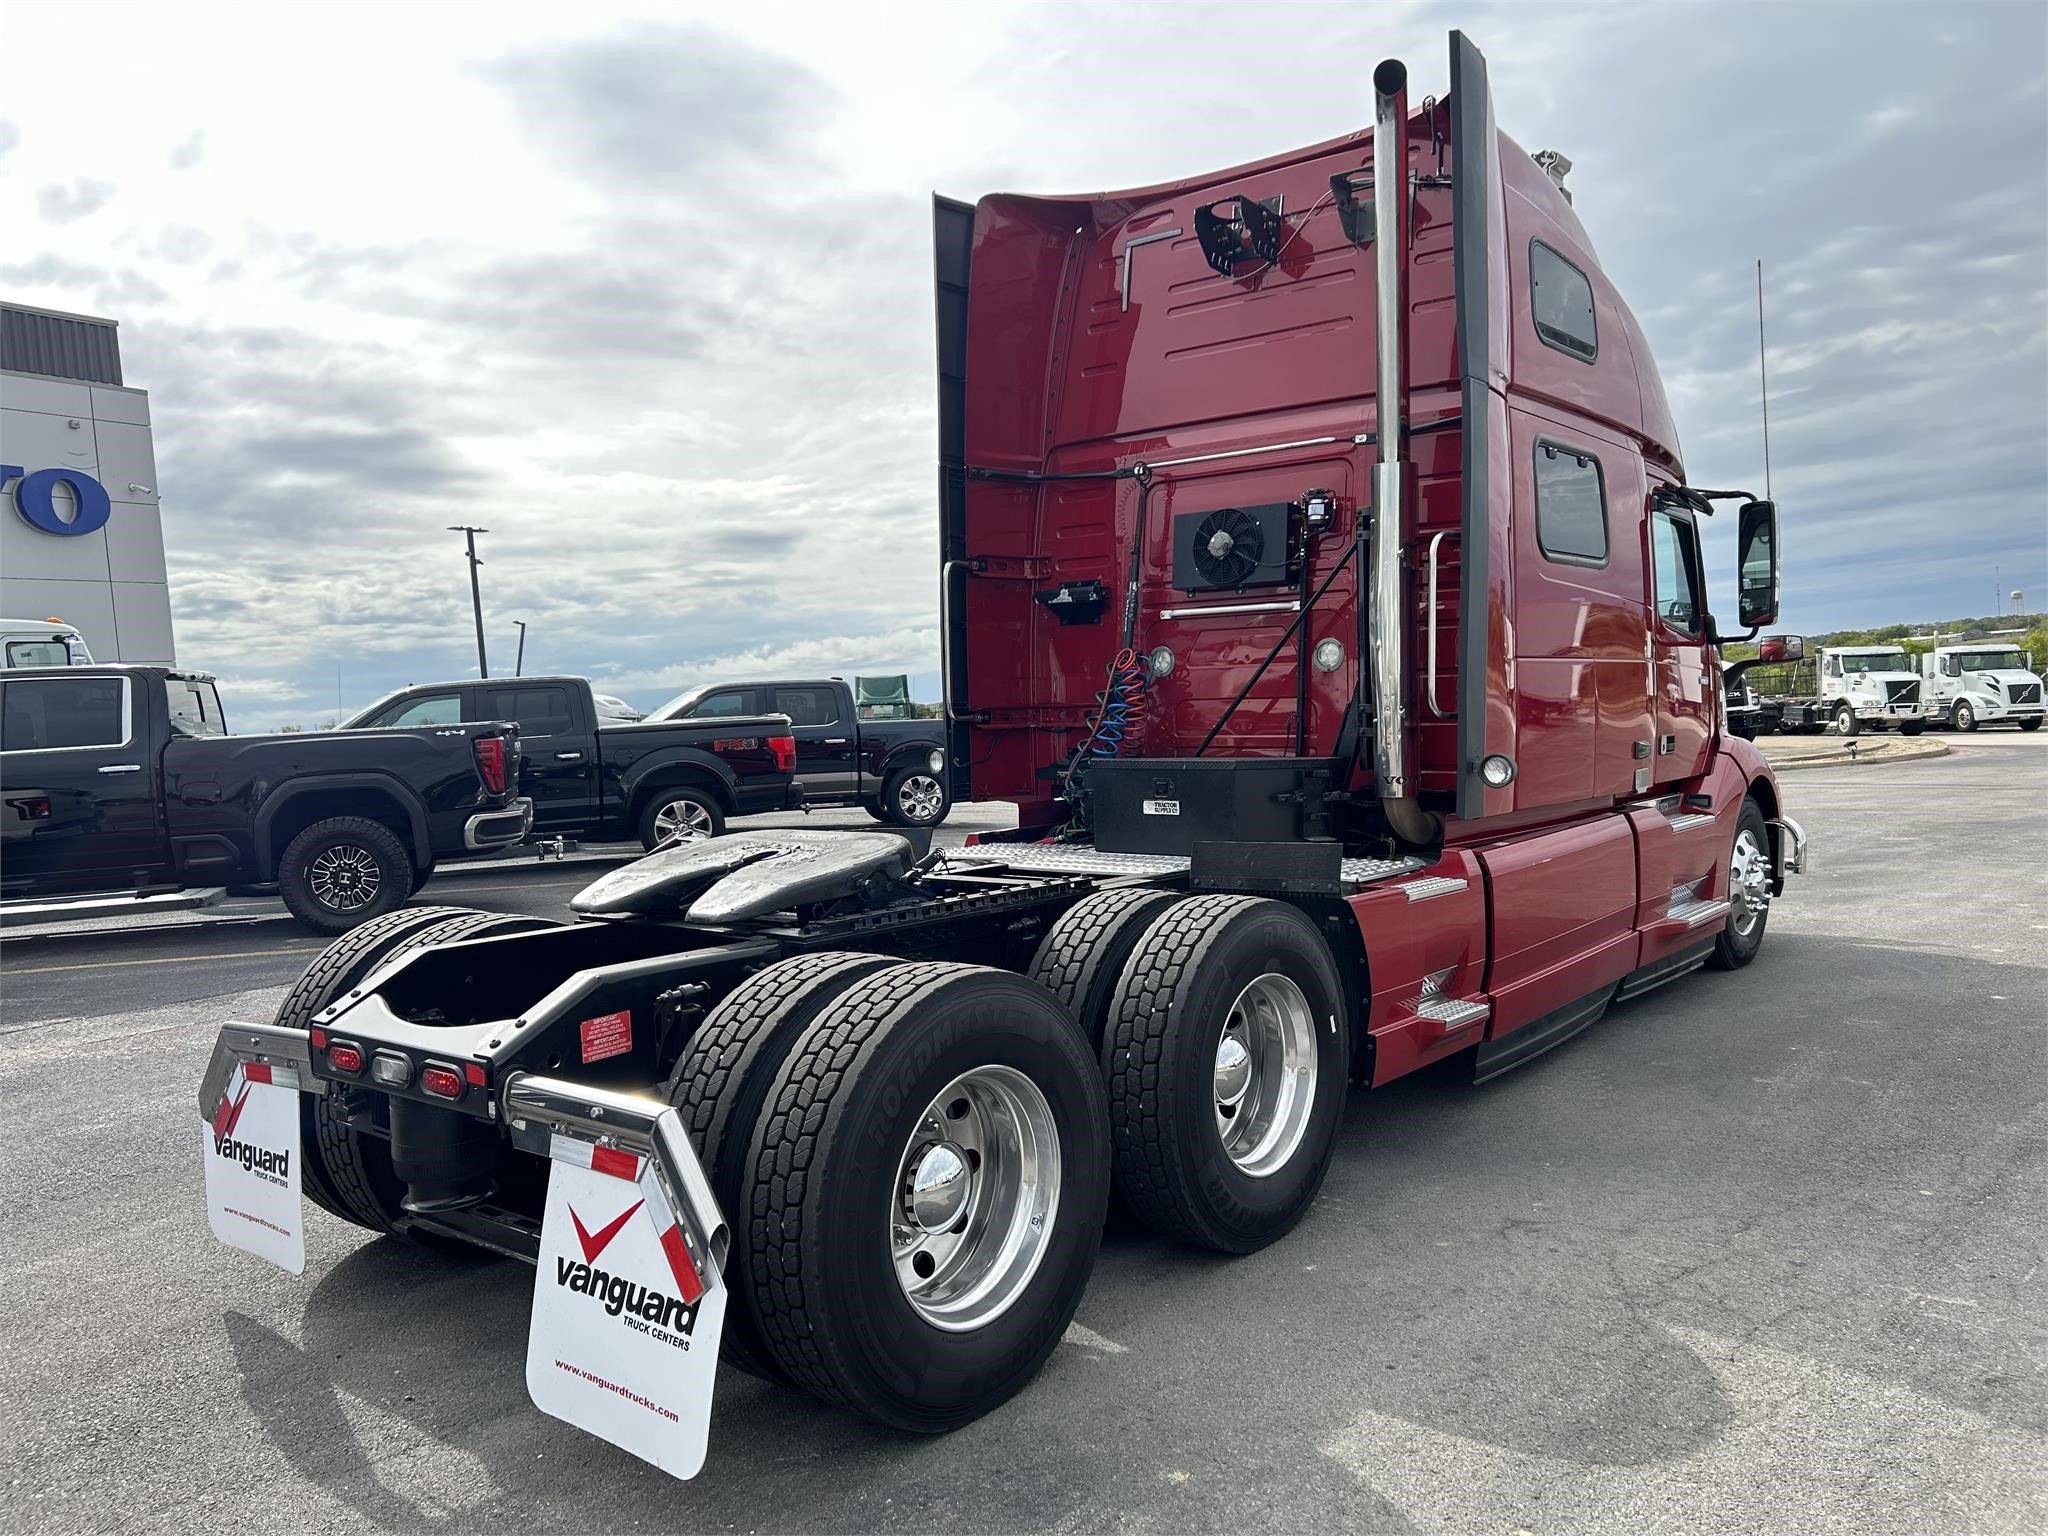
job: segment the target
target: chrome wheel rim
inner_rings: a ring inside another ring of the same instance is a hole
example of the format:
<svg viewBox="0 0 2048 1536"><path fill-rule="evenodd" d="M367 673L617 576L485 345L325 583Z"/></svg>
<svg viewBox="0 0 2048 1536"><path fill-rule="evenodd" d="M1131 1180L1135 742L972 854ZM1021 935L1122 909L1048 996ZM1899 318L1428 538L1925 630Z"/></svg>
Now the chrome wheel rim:
<svg viewBox="0 0 2048 1536"><path fill-rule="evenodd" d="M1744 827L1737 835L1731 862L1730 891L1734 929L1745 939L1757 930L1768 910L1770 903L1770 866L1768 857L1750 830Z"/></svg>
<svg viewBox="0 0 2048 1536"><path fill-rule="evenodd" d="M905 779L899 787L897 798L899 808L908 819L918 822L933 820L938 814L943 802L943 790L937 780L929 774L913 774Z"/></svg>
<svg viewBox="0 0 2048 1536"><path fill-rule="evenodd" d="M654 824L659 841L679 836L692 840L706 838L712 835L712 821L709 809L695 800L679 799L663 804L655 813Z"/></svg>
<svg viewBox="0 0 2048 1536"><path fill-rule="evenodd" d="M903 1150L890 1198L889 1231L895 1275L905 1297L923 1320L946 1331L967 1331L991 1322L1009 1310L1027 1287L1050 1244L1060 1191L1060 1153L1054 1116L1042 1091L1021 1071L992 1064L965 1072L946 1086L920 1114Z"/></svg>
<svg viewBox="0 0 2048 1536"><path fill-rule="evenodd" d="M1313 1013L1298 983L1279 973L1265 973L1247 984L1230 1007L1216 1049L1213 1072L1214 1109L1218 1134L1227 1155L1241 1172L1256 1178L1268 1177L1286 1167L1304 1139L1315 1100L1318 1064Z"/></svg>
<svg viewBox="0 0 2048 1536"><path fill-rule="evenodd" d="M332 910L346 912L358 910L374 901L381 887L381 871L371 851L357 844L337 844L322 850L313 860L308 871L308 885L316 900Z"/></svg>

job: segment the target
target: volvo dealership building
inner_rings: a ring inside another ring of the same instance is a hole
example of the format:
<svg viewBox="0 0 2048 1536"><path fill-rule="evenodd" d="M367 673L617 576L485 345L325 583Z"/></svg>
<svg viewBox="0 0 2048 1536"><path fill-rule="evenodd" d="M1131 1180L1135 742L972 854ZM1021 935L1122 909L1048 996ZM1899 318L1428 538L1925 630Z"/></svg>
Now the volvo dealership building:
<svg viewBox="0 0 2048 1536"><path fill-rule="evenodd" d="M79 629L97 660L171 664L175 654L147 393L124 385L115 321L0 303L0 614L8 618L56 619Z"/></svg>

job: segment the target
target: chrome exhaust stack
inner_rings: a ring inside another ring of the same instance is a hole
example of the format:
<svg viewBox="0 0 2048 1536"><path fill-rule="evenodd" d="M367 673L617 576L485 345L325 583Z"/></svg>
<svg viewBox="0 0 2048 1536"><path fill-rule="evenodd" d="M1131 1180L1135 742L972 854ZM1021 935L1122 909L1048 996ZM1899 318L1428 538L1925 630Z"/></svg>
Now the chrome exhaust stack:
<svg viewBox="0 0 2048 1536"><path fill-rule="evenodd" d="M1374 239L1377 295L1376 461L1373 479L1374 526L1371 577L1371 662L1375 717L1374 747L1376 786L1389 824L1400 837L1419 844L1434 840L1437 819L1420 809L1410 794L1405 747L1406 712L1403 485L1405 416L1405 349L1409 194L1406 144L1407 70L1400 60L1388 59L1374 69L1375 121L1373 148Z"/></svg>

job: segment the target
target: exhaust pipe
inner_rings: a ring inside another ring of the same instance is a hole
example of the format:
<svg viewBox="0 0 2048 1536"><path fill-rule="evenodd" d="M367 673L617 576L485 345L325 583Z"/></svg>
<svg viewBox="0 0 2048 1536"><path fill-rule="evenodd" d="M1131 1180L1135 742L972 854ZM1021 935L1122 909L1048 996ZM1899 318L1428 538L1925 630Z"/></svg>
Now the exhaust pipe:
<svg viewBox="0 0 2048 1536"><path fill-rule="evenodd" d="M1371 579L1371 659L1375 712L1375 772L1377 789L1389 826L1410 843L1431 843L1437 834L1437 818L1421 810L1409 793L1405 746L1405 606L1403 588L1403 443L1405 428L1405 336L1407 313L1408 181L1406 141L1407 70L1399 60L1388 59L1374 69L1375 117L1373 160L1377 319L1376 441L1378 451L1373 480L1375 516Z"/></svg>

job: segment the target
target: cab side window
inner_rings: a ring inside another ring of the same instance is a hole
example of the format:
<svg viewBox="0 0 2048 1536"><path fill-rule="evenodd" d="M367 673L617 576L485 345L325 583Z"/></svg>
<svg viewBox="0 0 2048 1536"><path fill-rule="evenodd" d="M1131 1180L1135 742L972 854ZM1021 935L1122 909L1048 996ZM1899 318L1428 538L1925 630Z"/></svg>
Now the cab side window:
<svg viewBox="0 0 2048 1536"><path fill-rule="evenodd" d="M1593 456L1555 442L1539 441L1535 450L1536 526L1538 544L1545 558L1552 562L1604 568L1608 561L1609 549L1601 466Z"/></svg>
<svg viewBox="0 0 2048 1536"><path fill-rule="evenodd" d="M49 750L117 746L129 740L128 684L122 677L15 680L6 683L0 697L0 751Z"/></svg>
<svg viewBox="0 0 2048 1536"><path fill-rule="evenodd" d="M392 706L374 724L380 728L424 727L461 724L460 696L451 692L429 695Z"/></svg>
<svg viewBox="0 0 2048 1536"><path fill-rule="evenodd" d="M685 718L695 719L729 717L736 717L746 713L746 694L740 690L729 690L708 695L691 708Z"/></svg>
<svg viewBox="0 0 2048 1536"><path fill-rule="evenodd" d="M832 689L813 687L774 689L771 712L787 715L795 727L829 726L837 722L836 700Z"/></svg>
<svg viewBox="0 0 2048 1536"><path fill-rule="evenodd" d="M519 725L522 738L527 740L566 733L574 728L574 718L567 690L554 687L540 688L494 689L485 691L482 721L514 721Z"/></svg>
<svg viewBox="0 0 2048 1536"><path fill-rule="evenodd" d="M1701 634L1703 607L1695 533L1690 523L1664 511L1654 512L1652 522L1654 598L1658 617L1665 626L1689 637Z"/></svg>

